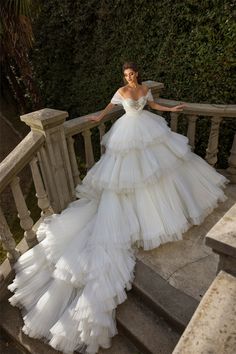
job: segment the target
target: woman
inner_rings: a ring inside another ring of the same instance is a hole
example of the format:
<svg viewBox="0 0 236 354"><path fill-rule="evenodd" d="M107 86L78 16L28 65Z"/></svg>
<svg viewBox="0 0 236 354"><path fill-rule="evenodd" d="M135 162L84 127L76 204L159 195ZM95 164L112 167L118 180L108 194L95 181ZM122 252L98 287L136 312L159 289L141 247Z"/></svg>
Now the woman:
<svg viewBox="0 0 236 354"><path fill-rule="evenodd" d="M93 116L89 118L98 122L115 104L121 104L126 112L104 136L102 142L106 147L106 152L87 174L82 184L76 187L77 195L80 199L72 203L59 215L54 215L46 219L39 227L37 234L40 243L21 256L16 264L16 278L8 288L16 293L9 300L11 304L23 307L25 312L23 331L31 337L47 339L52 347L67 353L77 350L89 353L96 353L100 347L110 347L110 338L117 333L115 318L115 308L127 298L125 289L129 290L134 277L135 250L138 245L146 249L151 249L163 243L181 239L183 233L192 225L200 224L205 216L210 213L219 201L226 200L222 188L227 181L203 160L191 151L186 137L171 131L163 118L143 109L146 103L152 108L163 111L182 111L184 104L169 109L154 102L150 90L140 83L138 71L134 63L125 63L123 71L127 84L116 92L111 101L99 116Z"/></svg>

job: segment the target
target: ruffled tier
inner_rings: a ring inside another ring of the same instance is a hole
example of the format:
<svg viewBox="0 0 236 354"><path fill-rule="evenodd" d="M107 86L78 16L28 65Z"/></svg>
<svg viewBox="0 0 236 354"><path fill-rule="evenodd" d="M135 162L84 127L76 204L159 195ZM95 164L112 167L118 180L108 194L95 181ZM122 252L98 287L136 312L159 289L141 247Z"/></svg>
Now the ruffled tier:
<svg viewBox="0 0 236 354"><path fill-rule="evenodd" d="M22 255L15 265L16 277L8 289L16 293L9 300L13 306L23 307L25 313L23 332L33 338L45 338L51 346L66 353L76 350L85 351L89 353L97 353L99 346L106 348L110 346L110 338L117 333L114 309L127 298L125 289L130 290L134 275L133 271L135 263L134 251L119 241L120 246L116 247L113 245L118 244L117 234L107 245L105 239L101 243L100 236L96 230L98 215L94 215L94 210L97 206L96 202L82 200L71 203L66 211L47 219L40 225L37 233L40 243ZM115 215L110 213L111 224L107 225L106 238L116 225L112 221ZM97 211L101 213L101 209L108 200L104 199ZM78 211L83 208L83 214ZM76 209L78 214L73 214ZM68 225L72 226L67 230ZM130 231L126 230L126 235Z"/></svg>
<svg viewBox="0 0 236 354"><path fill-rule="evenodd" d="M15 293L9 300L11 304L23 307L25 314L23 331L30 336L47 340L51 346L66 353L76 350L92 354L96 353L100 346L106 348L110 346L110 338L116 334L115 308L126 299L126 290L130 289L134 277L135 255L135 244L148 250L167 242L181 239L183 233L193 224L200 224L219 202L226 200L222 188L227 180L200 158L191 152L186 138L171 132L162 119L157 123L149 111L137 117L133 117L126 123L127 116L123 116L104 139L107 148L106 153L101 159L89 172L83 181L76 189L79 200L72 203L59 215L53 215L40 224L37 234L39 244L22 255L15 265L16 276L9 289Z"/></svg>
<svg viewBox="0 0 236 354"><path fill-rule="evenodd" d="M115 153L126 153L130 151L135 149L140 150L153 144L163 142L165 141L168 133L172 133L165 120L165 119L160 116L154 114L147 111L141 111L138 115L134 116L127 114L127 113L122 116L103 137L101 141L102 145L106 146L106 148ZM187 138L183 136L176 133L172 134L178 136L183 140L187 141Z"/></svg>
<svg viewBox="0 0 236 354"><path fill-rule="evenodd" d="M106 152L87 174L83 181L83 185L87 185L95 191L107 189L112 190L118 193L128 193L133 192L136 188L140 188L159 183L160 180L186 167L190 170L192 169L200 169L200 174L207 178L212 178L212 184L219 185L224 178L215 172L207 163L192 152L188 142L188 138L175 132L171 132L164 119L149 112L144 111L136 117L125 115L120 118L103 138L102 142L106 147ZM80 185L76 190L80 193Z"/></svg>
<svg viewBox="0 0 236 354"><path fill-rule="evenodd" d="M38 235L41 240L39 244L21 256L16 265L16 277L9 289L16 292L10 299L12 305L23 306L25 311L23 331L30 336L36 338L46 338L51 346L66 353L76 350L83 350L87 353L97 353L99 346L106 348L110 346L110 338L117 333L114 309L126 299L125 289L130 289L133 280L135 260L132 245L141 245L146 249L151 249L157 247L162 243L181 239L182 233L188 229L191 224L198 224L217 204L218 200L225 200L224 194L218 186L213 187L208 181L203 179L199 182L194 173L186 178L186 173L182 172L165 178L158 184L135 190L132 194L118 194L112 191L103 191L98 204L96 199L91 202L82 199L78 202L74 202L63 214L48 219L39 226ZM85 215L79 212L81 206Z"/></svg>

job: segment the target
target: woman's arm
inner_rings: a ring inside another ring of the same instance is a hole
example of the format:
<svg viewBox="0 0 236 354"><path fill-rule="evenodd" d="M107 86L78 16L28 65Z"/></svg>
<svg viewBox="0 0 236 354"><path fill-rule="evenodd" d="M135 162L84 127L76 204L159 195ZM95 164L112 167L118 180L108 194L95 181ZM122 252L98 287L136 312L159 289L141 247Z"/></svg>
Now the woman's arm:
<svg viewBox="0 0 236 354"><path fill-rule="evenodd" d="M153 101L148 101L148 105L153 109L161 111L166 111L177 112L182 111L185 106L186 108L186 104L180 104L173 107L161 106L163 105L158 104Z"/></svg>
<svg viewBox="0 0 236 354"><path fill-rule="evenodd" d="M97 121L97 122L101 120L107 113L109 113L115 105L116 104L109 103L105 108L99 115L95 116L95 115L87 117L89 118L89 120Z"/></svg>

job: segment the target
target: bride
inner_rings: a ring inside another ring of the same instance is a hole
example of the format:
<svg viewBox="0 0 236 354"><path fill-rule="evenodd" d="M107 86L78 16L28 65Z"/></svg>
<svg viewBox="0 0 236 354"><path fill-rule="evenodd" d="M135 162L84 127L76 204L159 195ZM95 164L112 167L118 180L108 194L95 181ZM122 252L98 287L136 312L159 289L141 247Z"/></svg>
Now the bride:
<svg viewBox="0 0 236 354"><path fill-rule="evenodd" d="M127 84L116 92L107 106L99 116L90 116L90 120L99 121L117 104L123 106L125 114L119 118L102 140L102 144L106 146L106 152L101 158L89 171L81 184L76 187L76 192L79 199L73 202L60 214L54 214L43 221L37 231L38 244L20 257L15 266L16 276L9 288L14 294L9 300L12 305L21 307L24 315L24 333L32 337L48 341L51 346L65 353L70 353L76 350L91 354L97 352L100 346L106 348L110 347L110 338L116 334L115 308L127 298L126 291L130 289L134 278L135 250L140 246L148 250L170 241L180 240L183 233L192 225L198 225L216 207L218 202L226 199L222 189L228 180L218 173L202 159L191 151L186 137L171 131L163 118L144 109L146 103L153 109L164 111L182 111L185 105L180 105L170 108L155 103L150 90L146 86L141 84L137 67L134 63L126 63L123 67L123 73Z"/></svg>

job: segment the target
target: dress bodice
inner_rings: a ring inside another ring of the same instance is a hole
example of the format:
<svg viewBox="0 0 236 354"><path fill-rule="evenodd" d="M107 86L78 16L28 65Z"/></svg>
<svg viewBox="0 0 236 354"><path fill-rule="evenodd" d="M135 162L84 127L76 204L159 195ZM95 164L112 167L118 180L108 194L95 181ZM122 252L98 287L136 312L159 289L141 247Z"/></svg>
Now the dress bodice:
<svg viewBox="0 0 236 354"><path fill-rule="evenodd" d="M142 96L138 99L129 98L125 98L117 91L114 95L111 100L111 103L115 104L122 105L126 113L135 114L136 114L143 110L144 106L146 105L147 101L153 101L153 97L151 93L151 90L149 89L146 95Z"/></svg>

